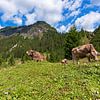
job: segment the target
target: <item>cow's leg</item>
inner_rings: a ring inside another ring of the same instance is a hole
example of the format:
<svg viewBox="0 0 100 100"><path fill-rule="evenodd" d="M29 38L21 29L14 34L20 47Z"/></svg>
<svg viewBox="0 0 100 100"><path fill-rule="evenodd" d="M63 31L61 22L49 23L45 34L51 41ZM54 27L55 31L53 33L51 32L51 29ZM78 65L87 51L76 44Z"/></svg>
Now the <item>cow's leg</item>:
<svg viewBox="0 0 100 100"><path fill-rule="evenodd" d="M72 57L73 63L75 63L76 57L72 52Z"/></svg>
<svg viewBox="0 0 100 100"><path fill-rule="evenodd" d="M72 57L74 65L75 63L78 64L79 64L79 60L77 56L73 55Z"/></svg>
<svg viewBox="0 0 100 100"><path fill-rule="evenodd" d="M79 66L79 63L80 65L79 58L76 58L76 62Z"/></svg>
<svg viewBox="0 0 100 100"><path fill-rule="evenodd" d="M97 51L97 56L100 56L100 53L98 52Z"/></svg>
<svg viewBox="0 0 100 100"><path fill-rule="evenodd" d="M91 61L92 55L90 53L86 55L87 58L90 63Z"/></svg>
<svg viewBox="0 0 100 100"><path fill-rule="evenodd" d="M100 56L100 53L98 52L97 51L97 56ZM99 58L98 61L100 61Z"/></svg>
<svg viewBox="0 0 100 100"><path fill-rule="evenodd" d="M91 57L87 57L88 61L91 62Z"/></svg>
<svg viewBox="0 0 100 100"><path fill-rule="evenodd" d="M94 60L97 61L98 61L97 53L94 51L92 52L91 53L91 54Z"/></svg>
<svg viewBox="0 0 100 100"><path fill-rule="evenodd" d="M98 57L96 55L95 57L95 61L98 61Z"/></svg>

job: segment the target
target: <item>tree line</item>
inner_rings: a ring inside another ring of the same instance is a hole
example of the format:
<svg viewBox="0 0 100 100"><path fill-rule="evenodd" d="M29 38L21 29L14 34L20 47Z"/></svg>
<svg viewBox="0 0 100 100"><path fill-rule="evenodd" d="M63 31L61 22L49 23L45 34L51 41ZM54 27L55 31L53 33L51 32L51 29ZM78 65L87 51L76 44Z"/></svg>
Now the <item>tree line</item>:
<svg viewBox="0 0 100 100"><path fill-rule="evenodd" d="M13 59L14 58L18 59L19 57L24 63L24 60L29 59L31 58L27 57L26 52L27 50L32 49L43 53L47 56L47 60L51 62L57 62L64 58L71 59L71 51L74 47L88 43L92 43L98 52L99 50L100 52L100 27L99 27L92 33L90 33L81 29L81 31L77 31L75 26L71 28L69 32L63 33L58 33L57 31L53 30L52 30L45 32L41 38L35 36L31 38L30 37L26 37L22 36L19 34L14 35L7 37L1 38L0 36L0 61L1 59L0 63L1 63L3 58L6 62L9 59ZM12 60L11 60L12 63L14 61ZM13 46L16 45L16 47ZM10 60L9 61L10 62Z"/></svg>

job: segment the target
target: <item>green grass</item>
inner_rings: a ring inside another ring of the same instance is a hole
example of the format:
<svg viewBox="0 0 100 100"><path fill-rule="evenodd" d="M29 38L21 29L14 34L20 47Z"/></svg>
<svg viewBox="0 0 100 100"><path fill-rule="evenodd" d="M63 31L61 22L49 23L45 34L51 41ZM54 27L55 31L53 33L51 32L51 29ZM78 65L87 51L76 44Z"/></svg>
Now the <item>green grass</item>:
<svg viewBox="0 0 100 100"><path fill-rule="evenodd" d="M86 64L74 65L70 63L69 64L64 66L59 63L40 62L35 62L31 61L29 62L24 63L26 64L22 64L10 67L0 69L0 100L93 100L100 99L100 63L92 63Z"/></svg>

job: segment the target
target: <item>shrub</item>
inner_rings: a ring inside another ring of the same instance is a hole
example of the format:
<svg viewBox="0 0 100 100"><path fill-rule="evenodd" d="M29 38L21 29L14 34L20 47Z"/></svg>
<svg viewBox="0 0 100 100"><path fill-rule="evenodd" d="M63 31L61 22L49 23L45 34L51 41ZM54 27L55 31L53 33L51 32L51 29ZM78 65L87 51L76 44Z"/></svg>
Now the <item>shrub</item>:
<svg viewBox="0 0 100 100"><path fill-rule="evenodd" d="M11 65L15 65L15 61L14 56L12 53L8 59L8 65L13 66Z"/></svg>
<svg viewBox="0 0 100 100"><path fill-rule="evenodd" d="M0 65L2 65L3 59L1 55L0 56Z"/></svg>

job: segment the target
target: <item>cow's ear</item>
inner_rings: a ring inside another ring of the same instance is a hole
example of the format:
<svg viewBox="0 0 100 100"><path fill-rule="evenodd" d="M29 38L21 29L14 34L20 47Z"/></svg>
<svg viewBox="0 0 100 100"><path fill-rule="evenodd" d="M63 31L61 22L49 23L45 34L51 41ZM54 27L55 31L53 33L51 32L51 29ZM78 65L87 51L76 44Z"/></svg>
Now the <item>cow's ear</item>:
<svg viewBox="0 0 100 100"><path fill-rule="evenodd" d="M33 53L33 50L31 48L30 52Z"/></svg>

